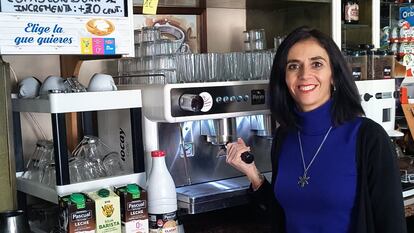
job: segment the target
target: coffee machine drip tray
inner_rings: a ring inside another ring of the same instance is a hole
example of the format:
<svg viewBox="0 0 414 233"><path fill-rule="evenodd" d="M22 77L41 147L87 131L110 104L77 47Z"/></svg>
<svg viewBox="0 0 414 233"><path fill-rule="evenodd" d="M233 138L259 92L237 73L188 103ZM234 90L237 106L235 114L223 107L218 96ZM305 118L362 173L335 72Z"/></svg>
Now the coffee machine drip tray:
<svg viewBox="0 0 414 233"><path fill-rule="evenodd" d="M178 207L182 213L192 214L196 214L225 208L245 204L249 202L248 194L248 190L250 183L246 176L220 180L198 184L186 186L176 188L178 203ZM263 173L267 180L271 181L271 172Z"/></svg>

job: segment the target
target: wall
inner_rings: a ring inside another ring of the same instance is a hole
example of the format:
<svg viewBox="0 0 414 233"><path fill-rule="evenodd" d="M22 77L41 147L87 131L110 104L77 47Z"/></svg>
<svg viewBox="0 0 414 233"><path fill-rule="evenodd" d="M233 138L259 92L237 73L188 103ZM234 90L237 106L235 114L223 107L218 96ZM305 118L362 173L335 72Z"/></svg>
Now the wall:
<svg viewBox="0 0 414 233"><path fill-rule="evenodd" d="M17 56L3 56L3 59L7 62L9 62L12 69L11 76L11 80L12 92L16 93L17 87L15 77L19 81L28 76L33 76L42 81L49 75L55 75L59 76L60 70L59 56L55 55L21 55ZM28 113L21 113L21 119L23 143L23 153L26 158L32 154L35 148L36 141L43 138L41 130L43 131L47 139L52 139L51 119L49 114L39 113L31 113L33 117L30 117ZM40 129L33 120L33 118L39 123ZM14 70L16 77L12 74Z"/></svg>
<svg viewBox="0 0 414 233"><path fill-rule="evenodd" d="M249 9L246 13L246 24L247 30L261 28L265 29L267 41L267 48L273 48L273 38L276 36L285 36L294 28L305 25L317 28L325 33L330 34L330 21L330 4L322 3L292 3L292 5L275 6L266 8L260 7L262 8Z"/></svg>
<svg viewBox="0 0 414 233"><path fill-rule="evenodd" d="M211 8L207 8L207 42L208 52L228 52L243 51L243 36L242 32L246 30L246 10L244 9Z"/></svg>

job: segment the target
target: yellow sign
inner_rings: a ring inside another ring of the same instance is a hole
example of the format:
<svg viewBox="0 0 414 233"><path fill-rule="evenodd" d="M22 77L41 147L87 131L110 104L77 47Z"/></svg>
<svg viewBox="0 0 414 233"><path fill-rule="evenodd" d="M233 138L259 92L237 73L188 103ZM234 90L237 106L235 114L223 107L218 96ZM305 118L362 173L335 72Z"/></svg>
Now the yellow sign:
<svg viewBox="0 0 414 233"><path fill-rule="evenodd" d="M144 0L143 7L143 14L150 14L155 15L157 10L158 4L158 0Z"/></svg>
<svg viewBox="0 0 414 233"><path fill-rule="evenodd" d="M81 38L81 54L93 54L92 47L92 38Z"/></svg>

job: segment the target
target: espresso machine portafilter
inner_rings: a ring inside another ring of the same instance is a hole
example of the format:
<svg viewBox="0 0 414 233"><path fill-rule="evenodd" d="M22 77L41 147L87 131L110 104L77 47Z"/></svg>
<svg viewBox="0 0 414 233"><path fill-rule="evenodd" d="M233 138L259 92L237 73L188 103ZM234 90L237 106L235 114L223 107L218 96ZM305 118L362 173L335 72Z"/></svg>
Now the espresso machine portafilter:
<svg viewBox="0 0 414 233"><path fill-rule="evenodd" d="M219 156L224 156L227 151L226 147L228 143L232 142L237 140L236 123L236 118L223 118L221 119L215 119L208 122L211 123L210 132L207 136L207 142L220 146ZM179 98L179 106L181 110L190 112L195 113L208 111L213 102L212 97L208 92L202 92L201 95L195 94L182 94ZM244 162L249 164L254 161L254 155L247 151L241 154L241 158ZM229 97L229 101L232 102L237 101L236 97L233 96L233 98ZM243 100L239 98L238 102L241 102Z"/></svg>
<svg viewBox="0 0 414 233"><path fill-rule="evenodd" d="M219 146L219 151L217 152L217 156L225 156L227 153L227 143L233 142L237 140L237 125L236 118L223 118L221 119L207 120L208 128L208 132L204 134L206 134L206 138L207 142L209 142L213 145ZM244 162L249 164L254 161L254 155L247 151L241 154L241 158Z"/></svg>

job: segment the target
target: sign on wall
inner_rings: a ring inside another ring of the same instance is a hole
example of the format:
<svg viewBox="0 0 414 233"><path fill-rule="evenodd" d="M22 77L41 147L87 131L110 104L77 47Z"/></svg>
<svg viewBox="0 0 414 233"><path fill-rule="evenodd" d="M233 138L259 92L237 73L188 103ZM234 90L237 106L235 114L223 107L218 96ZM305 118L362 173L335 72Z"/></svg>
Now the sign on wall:
<svg viewBox="0 0 414 233"><path fill-rule="evenodd" d="M400 19L401 19L405 20L409 22L411 26L414 26L414 9L411 7L400 7L399 9L399 13Z"/></svg>
<svg viewBox="0 0 414 233"><path fill-rule="evenodd" d="M74 54L97 55L128 54L133 54L133 39L132 12L132 1L120 0L0 0L0 54Z"/></svg>

